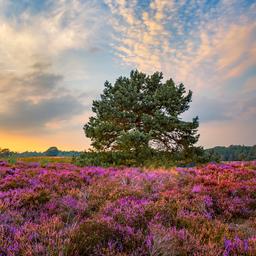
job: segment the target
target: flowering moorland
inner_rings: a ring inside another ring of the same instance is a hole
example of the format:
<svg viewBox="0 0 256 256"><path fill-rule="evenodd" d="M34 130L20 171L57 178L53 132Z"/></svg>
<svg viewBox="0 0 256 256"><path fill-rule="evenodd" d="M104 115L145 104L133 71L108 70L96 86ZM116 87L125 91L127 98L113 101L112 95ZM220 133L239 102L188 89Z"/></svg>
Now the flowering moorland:
<svg viewBox="0 0 256 256"><path fill-rule="evenodd" d="M141 255L165 256L170 255L256 255L256 161L253 162L232 162L228 164L209 164L198 168L146 171L133 168L111 168L87 167L83 168L65 163L52 163L43 167L36 163L25 163L19 162L13 165L0 161L0 255L106 255L110 256Z"/></svg>

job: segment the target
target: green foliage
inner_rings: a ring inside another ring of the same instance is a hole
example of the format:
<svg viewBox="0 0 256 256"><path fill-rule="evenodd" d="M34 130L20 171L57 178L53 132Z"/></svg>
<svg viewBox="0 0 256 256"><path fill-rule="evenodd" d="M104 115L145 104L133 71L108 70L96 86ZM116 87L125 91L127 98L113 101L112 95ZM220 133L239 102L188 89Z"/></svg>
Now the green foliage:
<svg viewBox="0 0 256 256"><path fill-rule="evenodd" d="M49 162L50 161L46 158L42 158L40 161L40 166L42 167L46 167Z"/></svg>
<svg viewBox="0 0 256 256"><path fill-rule="evenodd" d="M180 115L188 109L193 94L190 90L187 94L183 84L176 85L171 78L163 83L163 74L156 71L153 75L149 76L136 70L131 72L129 78L125 77L119 77L113 85L107 81L105 83L105 88L99 100L93 101L92 111L97 115L90 118L88 123L84 127L85 134L92 140L92 146L98 151L114 151L127 152L137 158L135 160L141 158L140 154L150 156L153 148L155 151L178 152L189 151L198 140L197 129L199 124L197 116L190 122L181 121Z"/></svg>
<svg viewBox="0 0 256 256"><path fill-rule="evenodd" d="M45 155L48 156L58 156L59 152L58 148L56 147L51 147L45 151Z"/></svg>
<svg viewBox="0 0 256 256"><path fill-rule="evenodd" d="M43 204L44 204L50 200L51 196L49 191L45 189L42 189L38 191L35 191L25 194L21 201L21 205L24 207L37 207Z"/></svg>
<svg viewBox="0 0 256 256"><path fill-rule="evenodd" d="M114 238L115 236L113 228L109 225L105 223L91 220L88 220L79 226L78 230L76 230L76 231L71 239L70 246L69 244L68 251L68 255L85 255L83 256L95 255L94 252L96 246L100 244L102 247L107 245L107 242Z"/></svg>
<svg viewBox="0 0 256 256"><path fill-rule="evenodd" d="M26 163L33 162L39 162L42 167L46 166L49 163L71 163L72 159L75 159L71 157L55 157L39 156L35 156L33 157L22 157L16 158L19 160L23 162L28 162Z"/></svg>
<svg viewBox="0 0 256 256"><path fill-rule="evenodd" d="M7 158L11 156L12 154L12 152L8 149L7 148L1 149L0 147L0 158Z"/></svg>
<svg viewBox="0 0 256 256"><path fill-rule="evenodd" d="M213 161L217 161L219 159L213 158L200 147L194 147L184 153L180 152L170 152L158 151L150 149L141 151L136 154L134 152L124 151L118 151L96 152L84 152L78 157L72 159L73 163L79 166L100 166L104 167L117 166L140 166L153 168L162 167L169 168L175 166L187 166L191 167L199 163L204 163Z"/></svg>
<svg viewBox="0 0 256 256"><path fill-rule="evenodd" d="M49 162L53 162L57 161L62 162L70 162L69 157L70 159L73 157L77 157L79 156L81 152L77 151L65 151L59 150L55 147L50 147L49 149L44 152L30 151L20 152L16 152L9 150L11 149L4 148L0 148L0 159L8 159L6 160L12 161L12 159L25 161L30 162L35 162L40 161L42 157L43 158L48 157ZM55 157L58 156L58 158Z"/></svg>
<svg viewBox="0 0 256 256"><path fill-rule="evenodd" d="M220 147L220 146L209 149L206 150L206 154L214 156L216 158L217 158L222 161L248 161L255 160L256 158L256 145L253 146L231 145L228 147Z"/></svg>
<svg viewBox="0 0 256 256"><path fill-rule="evenodd" d="M31 151L33 152L27 151L19 153L15 152L16 153L12 152L16 157L20 158L24 158L41 157L45 157L47 152L48 151L43 152ZM75 157L79 156L81 152L77 151L65 151L59 150L58 153L58 157Z"/></svg>
<svg viewBox="0 0 256 256"><path fill-rule="evenodd" d="M132 158L130 154L126 152L111 151L109 152L86 152L82 153L79 157L73 159L73 163L74 163L79 166L101 166L105 167L114 166L120 166L122 165L127 166L131 166L136 165L136 161Z"/></svg>
<svg viewBox="0 0 256 256"><path fill-rule="evenodd" d="M12 165L16 164L17 160L17 158L15 156L11 155L8 157L8 163Z"/></svg>

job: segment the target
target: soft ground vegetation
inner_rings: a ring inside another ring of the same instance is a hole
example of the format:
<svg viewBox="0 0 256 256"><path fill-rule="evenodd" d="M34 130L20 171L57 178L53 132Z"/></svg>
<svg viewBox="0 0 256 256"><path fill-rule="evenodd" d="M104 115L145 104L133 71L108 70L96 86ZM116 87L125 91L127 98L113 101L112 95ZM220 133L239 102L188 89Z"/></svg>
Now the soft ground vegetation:
<svg viewBox="0 0 256 256"><path fill-rule="evenodd" d="M122 168L79 167L66 163L50 163L46 164L18 162L14 164L1 161L0 166L0 255L107 255L111 256L140 255L240 255L256 255L256 162L231 162L227 164L208 164L204 166L191 168L176 168L169 170L154 170L148 171L135 168Z"/></svg>

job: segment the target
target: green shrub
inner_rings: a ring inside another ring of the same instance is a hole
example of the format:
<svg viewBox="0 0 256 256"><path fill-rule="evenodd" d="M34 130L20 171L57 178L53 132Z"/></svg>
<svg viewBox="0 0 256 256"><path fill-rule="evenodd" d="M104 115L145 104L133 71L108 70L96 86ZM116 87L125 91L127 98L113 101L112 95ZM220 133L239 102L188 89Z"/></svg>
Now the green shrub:
<svg viewBox="0 0 256 256"><path fill-rule="evenodd" d="M99 222L95 220L88 220L79 226L79 227L74 233L71 239L70 243L68 247L68 255L77 255L84 256L95 255L95 252L98 246L102 247L107 246L108 241L115 238L115 233L112 227L106 223L102 222Z"/></svg>
<svg viewBox="0 0 256 256"><path fill-rule="evenodd" d="M11 155L11 156L8 157L8 163L12 165L15 165L17 162L17 158L16 157Z"/></svg>
<svg viewBox="0 0 256 256"><path fill-rule="evenodd" d="M155 168L159 167L170 168L174 166L192 167L199 163L203 163L208 162L211 160L208 155L204 152L202 148L195 149L191 149L190 152L182 153L183 152L178 153L162 152L151 150L147 150L139 152L110 151L106 152L84 152L79 156L72 159L73 163L79 166L100 166L104 167L115 166L142 166L150 168Z"/></svg>
<svg viewBox="0 0 256 256"><path fill-rule="evenodd" d="M48 202L51 198L50 191L46 189L44 189L37 191L33 191L29 193L24 194L24 195L21 201L21 205L24 207L39 207L39 206L44 204Z"/></svg>
<svg viewBox="0 0 256 256"><path fill-rule="evenodd" d="M45 158L42 158L40 161L40 166L42 167L46 167L49 162L49 160Z"/></svg>

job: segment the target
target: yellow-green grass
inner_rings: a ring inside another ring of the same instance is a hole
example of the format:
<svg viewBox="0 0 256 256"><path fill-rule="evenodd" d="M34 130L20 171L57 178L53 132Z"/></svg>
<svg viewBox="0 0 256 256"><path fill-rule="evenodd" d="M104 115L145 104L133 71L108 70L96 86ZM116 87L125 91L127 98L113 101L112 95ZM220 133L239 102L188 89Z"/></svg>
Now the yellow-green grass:
<svg viewBox="0 0 256 256"><path fill-rule="evenodd" d="M72 159L72 157L62 157L58 156L54 157L48 156L36 156L34 157L25 157L17 158L18 161L29 162L39 162L44 161L52 163L71 163Z"/></svg>

